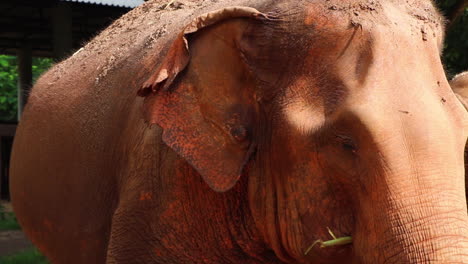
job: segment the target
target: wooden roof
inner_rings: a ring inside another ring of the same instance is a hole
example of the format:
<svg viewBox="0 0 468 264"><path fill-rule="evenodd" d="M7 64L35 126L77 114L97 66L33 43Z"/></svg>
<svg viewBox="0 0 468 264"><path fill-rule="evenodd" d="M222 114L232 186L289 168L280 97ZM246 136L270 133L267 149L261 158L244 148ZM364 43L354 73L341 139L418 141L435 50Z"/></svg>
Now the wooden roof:
<svg viewBox="0 0 468 264"><path fill-rule="evenodd" d="M141 0L63 0L61 1L72 2L77 2L95 4L102 5L115 6L120 7L133 8L143 3L145 1Z"/></svg>
<svg viewBox="0 0 468 264"><path fill-rule="evenodd" d="M113 1L85 0L79 1L39 0L4 0L0 2L0 27L0 54L10 54L14 55L24 42L29 42L32 48L33 56L52 57L53 53L52 38L53 40L53 24L52 17L53 9L59 5L67 5L71 8L72 24L73 48L76 49L80 47L116 19L130 10L132 8L115 6L122 1L113 0ZM94 4L78 2L96 2ZM110 2L114 2L114 6L109 6ZM101 5L96 3L101 1ZM105 6L103 2L108 3ZM136 1L128 1L128 3L132 2Z"/></svg>

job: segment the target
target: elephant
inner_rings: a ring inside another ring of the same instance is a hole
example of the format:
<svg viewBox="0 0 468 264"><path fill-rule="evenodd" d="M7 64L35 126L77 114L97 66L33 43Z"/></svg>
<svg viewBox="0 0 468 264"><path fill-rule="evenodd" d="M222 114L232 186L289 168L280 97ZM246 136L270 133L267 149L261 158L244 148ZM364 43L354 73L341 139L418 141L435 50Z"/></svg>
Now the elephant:
<svg viewBox="0 0 468 264"><path fill-rule="evenodd" d="M468 263L468 220L464 186L464 168L463 153L468 131L468 115L450 87L440 59L443 41L444 20L430 0L201 0L170 1L150 0L125 15L71 56L44 74L33 87L16 134L11 161L11 193L14 210L25 233L52 263L363 263Z"/></svg>
<svg viewBox="0 0 468 264"><path fill-rule="evenodd" d="M451 87L465 108L466 109L468 110L468 71L466 72L460 73L458 74L449 82Z"/></svg>
<svg viewBox="0 0 468 264"><path fill-rule="evenodd" d="M468 112L468 71L466 72L460 73L453 77L453 78L449 83L453 91ZM467 166L468 164L468 146L465 146L465 185L466 195L468 199L468 180L467 182L468 176Z"/></svg>

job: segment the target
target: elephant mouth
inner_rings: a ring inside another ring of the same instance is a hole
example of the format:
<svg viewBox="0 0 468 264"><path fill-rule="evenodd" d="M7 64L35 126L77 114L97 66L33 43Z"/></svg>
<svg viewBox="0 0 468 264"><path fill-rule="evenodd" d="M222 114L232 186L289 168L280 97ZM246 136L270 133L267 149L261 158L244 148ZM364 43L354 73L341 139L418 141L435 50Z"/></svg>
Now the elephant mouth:
<svg viewBox="0 0 468 264"><path fill-rule="evenodd" d="M331 228L327 226L321 232L317 232L313 240L309 240L310 242L305 244L301 252L303 261L306 263L318 263L322 264L341 263L349 263L348 261L354 258L353 253L353 241L354 236L352 232L350 233L341 231L342 229L333 227L334 225ZM326 230L328 232L322 232Z"/></svg>
<svg viewBox="0 0 468 264"><path fill-rule="evenodd" d="M330 228L327 227L328 232L330 235L332 239L328 240L324 240L320 239L317 240L313 243L305 250L304 255L308 255L311 250L315 247L324 248L337 247L352 244L353 240L352 241L352 236L348 236L338 237L332 232Z"/></svg>

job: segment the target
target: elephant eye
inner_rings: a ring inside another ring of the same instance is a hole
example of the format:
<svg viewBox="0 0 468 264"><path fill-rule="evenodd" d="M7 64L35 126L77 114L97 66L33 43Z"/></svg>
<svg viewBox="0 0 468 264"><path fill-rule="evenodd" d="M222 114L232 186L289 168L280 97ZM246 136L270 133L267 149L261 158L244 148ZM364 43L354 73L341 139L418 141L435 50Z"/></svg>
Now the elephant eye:
<svg viewBox="0 0 468 264"><path fill-rule="evenodd" d="M237 126L230 129L230 131L231 135L239 142L245 141L248 137L248 133L246 128L242 126Z"/></svg>
<svg viewBox="0 0 468 264"><path fill-rule="evenodd" d="M357 149L357 145L353 139L347 136L343 135L336 135L336 137L341 143L343 149L347 151L349 151L353 153L356 153L358 148Z"/></svg>

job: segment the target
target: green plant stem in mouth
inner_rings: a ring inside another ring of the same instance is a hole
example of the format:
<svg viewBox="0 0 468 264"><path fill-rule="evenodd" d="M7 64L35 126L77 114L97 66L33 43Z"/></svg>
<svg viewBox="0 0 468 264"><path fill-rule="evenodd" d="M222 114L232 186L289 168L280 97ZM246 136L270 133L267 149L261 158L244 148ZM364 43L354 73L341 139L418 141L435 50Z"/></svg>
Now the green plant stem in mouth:
<svg viewBox="0 0 468 264"><path fill-rule="evenodd" d="M324 241L320 239L315 241L310 247L308 247L304 253L304 255L306 255L312 250L315 245L319 244L321 249L322 248L340 246L350 244L352 243L352 238L351 236L341 237L336 237L332 231L327 227L329 233L333 239L332 240Z"/></svg>

